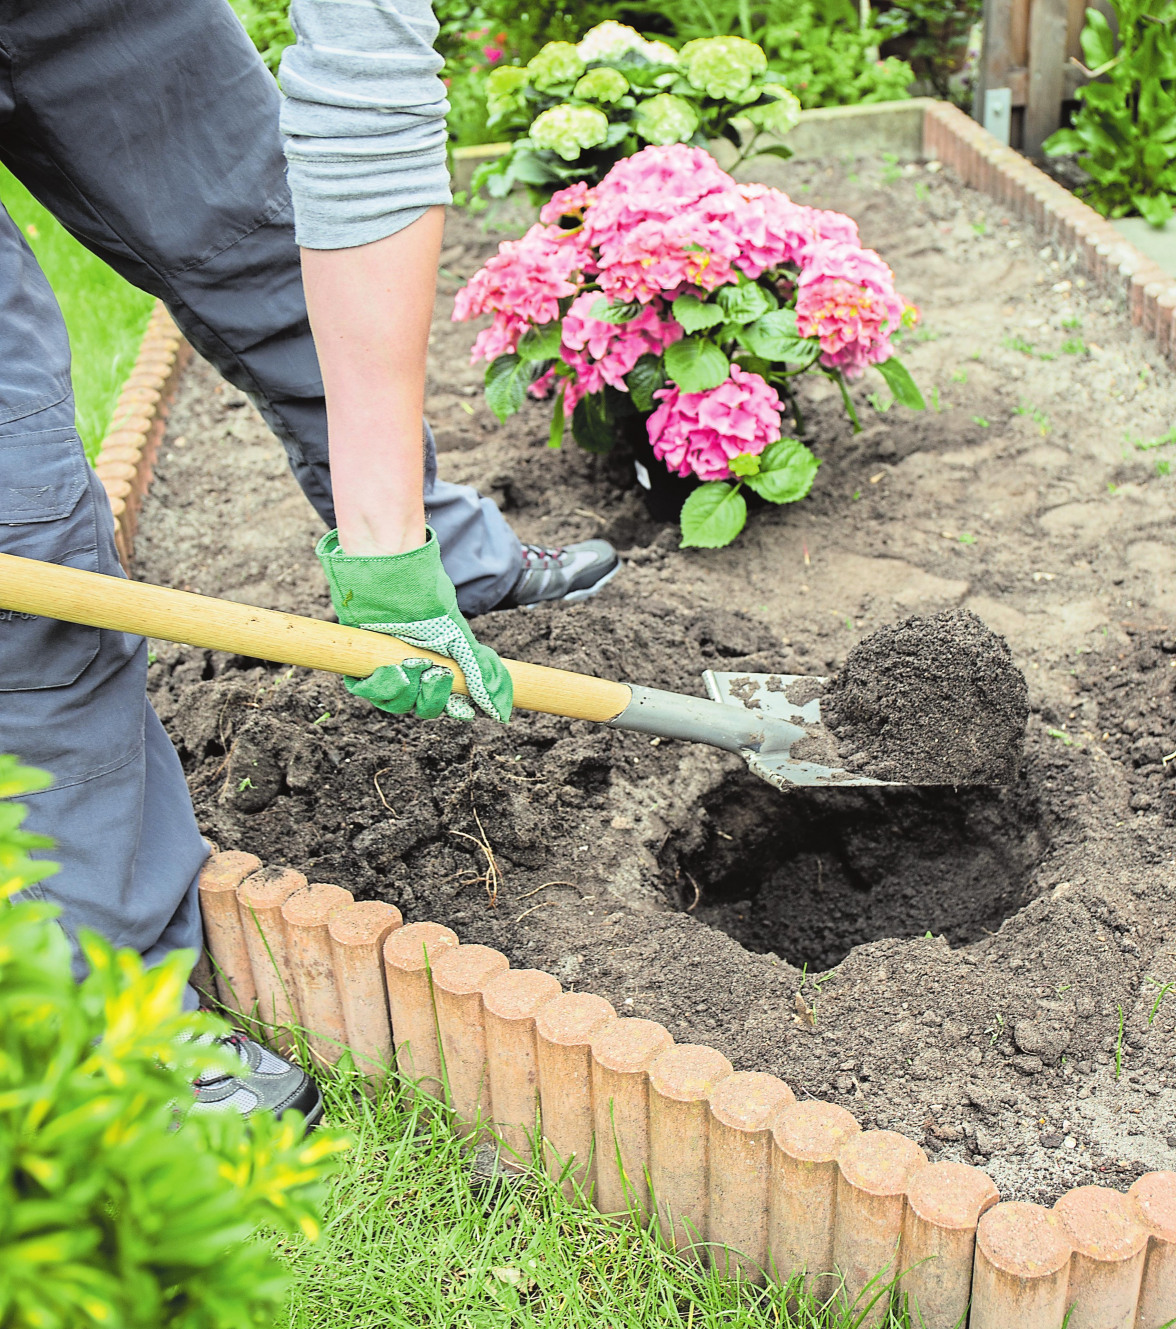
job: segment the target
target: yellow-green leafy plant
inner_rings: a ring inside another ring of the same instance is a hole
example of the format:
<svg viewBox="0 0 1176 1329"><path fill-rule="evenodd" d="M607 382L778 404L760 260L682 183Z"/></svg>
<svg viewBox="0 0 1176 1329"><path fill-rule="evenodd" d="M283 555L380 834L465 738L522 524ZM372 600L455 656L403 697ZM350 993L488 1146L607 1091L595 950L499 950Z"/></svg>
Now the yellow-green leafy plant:
<svg viewBox="0 0 1176 1329"><path fill-rule="evenodd" d="M324 1130L307 1139L301 1117L258 1115L247 1122L236 1113L184 1114L194 1077L216 1065L238 1064L201 1036L222 1028L211 1016L182 1012L182 995L193 955L179 951L155 968L145 969L140 957L87 932L80 940L90 973L80 985L72 979L70 942L54 921L57 907L32 897L16 898L55 870L56 864L29 857L50 842L21 828L26 809L11 798L46 786L50 777L0 755L0 921L0 1329L161 1329L222 1329L271 1324L285 1295L285 1272L254 1232L260 1227L313 1239L318 1236L324 1179L347 1137Z"/></svg>

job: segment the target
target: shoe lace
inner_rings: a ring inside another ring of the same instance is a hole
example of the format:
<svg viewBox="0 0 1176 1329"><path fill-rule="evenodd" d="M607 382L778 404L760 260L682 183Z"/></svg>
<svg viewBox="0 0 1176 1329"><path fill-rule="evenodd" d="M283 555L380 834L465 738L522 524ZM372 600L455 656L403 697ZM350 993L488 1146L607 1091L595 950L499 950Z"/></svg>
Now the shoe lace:
<svg viewBox="0 0 1176 1329"><path fill-rule="evenodd" d="M527 571L537 568L545 571L558 564L560 558L564 552L564 547L545 547L526 543L522 543L522 554L524 566Z"/></svg>
<svg viewBox="0 0 1176 1329"><path fill-rule="evenodd" d="M247 1060L244 1051L246 1040L245 1035L237 1031L233 1031L228 1034L218 1037L214 1041L216 1045L229 1048L237 1053L243 1064ZM220 1071L213 1071L199 1077L193 1082L194 1090L221 1082L227 1079L234 1078L232 1074Z"/></svg>

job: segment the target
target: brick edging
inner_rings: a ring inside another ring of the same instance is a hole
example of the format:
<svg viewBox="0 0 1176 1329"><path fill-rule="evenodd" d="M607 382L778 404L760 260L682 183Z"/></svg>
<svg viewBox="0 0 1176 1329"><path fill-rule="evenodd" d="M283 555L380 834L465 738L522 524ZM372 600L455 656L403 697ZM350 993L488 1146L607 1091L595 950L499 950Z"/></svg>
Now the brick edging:
<svg viewBox="0 0 1176 1329"><path fill-rule="evenodd" d="M167 415L180 374L192 352L163 304L156 301L133 366L121 390L94 464L109 499L115 522L115 540L121 562L129 574L139 510L152 477L153 465L164 431Z"/></svg>
<svg viewBox="0 0 1176 1329"><path fill-rule="evenodd" d="M1133 323L1154 340L1167 362L1176 368L1176 280L1129 242L1112 223L1015 150L1003 144L961 110L948 102L930 102L924 114L924 155L953 168L965 183L992 196L1021 218L1034 224L1108 292L1125 301Z"/></svg>
<svg viewBox="0 0 1176 1329"><path fill-rule="evenodd" d="M901 1272L900 1291L927 1329L949 1329L967 1321L971 1329L1056 1329L1076 1302L1081 1321L1158 1329L1176 1316L1176 1172L1148 1172L1125 1194L1097 1185L1070 1190L1054 1207L1002 1201L989 1175L965 1163L929 1162L921 1148L895 1131L863 1130L846 1108L809 1099L802 1102L774 1075L736 1071L716 1049L676 1042L654 1021L623 1017L603 998L563 990L553 975L517 968L492 947L462 944L455 931L432 922L403 923L399 909L379 901L355 902L349 892L238 851L212 854L201 875L198 892L221 1004L281 1046L291 1024L306 1031L311 1057L328 1066L349 1046L360 1068L377 1079L391 1067L452 1107L454 1128L466 1138L496 1138L520 1168L536 1163L568 1189L602 1198L607 1211L655 1219L667 1241L725 1272L762 1283L766 1268L782 1281L808 1270L819 1296L837 1289L819 1276L836 1268L852 1301L883 1269L882 1285ZM873 1327L886 1317L882 1298L860 1322Z"/></svg>

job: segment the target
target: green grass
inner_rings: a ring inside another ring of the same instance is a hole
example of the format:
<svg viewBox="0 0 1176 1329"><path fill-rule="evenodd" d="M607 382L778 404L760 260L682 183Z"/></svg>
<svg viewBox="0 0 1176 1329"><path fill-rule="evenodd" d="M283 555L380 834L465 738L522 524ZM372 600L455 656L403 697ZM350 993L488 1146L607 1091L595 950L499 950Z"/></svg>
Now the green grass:
<svg viewBox="0 0 1176 1329"><path fill-rule="evenodd" d="M121 386L131 368L153 304L152 297L136 289L74 239L4 167L0 166L0 200L31 246L56 295L62 310L70 338L77 427L91 461L95 455L109 420Z"/></svg>
<svg viewBox="0 0 1176 1329"><path fill-rule="evenodd" d="M283 1329L526 1329L644 1329L654 1327L769 1329L853 1329L879 1288L872 1288L858 1309L822 1308L794 1286L761 1288L723 1279L665 1248L654 1235L630 1223L613 1223L569 1202L544 1175L479 1187L471 1184L468 1159L450 1132L444 1108L427 1115L391 1083L374 1098L364 1097L351 1076L324 1085L330 1123L351 1129L356 1140L331 1188L323 1234L318 1243L281 1243L277 1248L293 1273L293 1286ZM908 1329L907 1316L893 1313L885 1322L886 1329Z"/></svg>

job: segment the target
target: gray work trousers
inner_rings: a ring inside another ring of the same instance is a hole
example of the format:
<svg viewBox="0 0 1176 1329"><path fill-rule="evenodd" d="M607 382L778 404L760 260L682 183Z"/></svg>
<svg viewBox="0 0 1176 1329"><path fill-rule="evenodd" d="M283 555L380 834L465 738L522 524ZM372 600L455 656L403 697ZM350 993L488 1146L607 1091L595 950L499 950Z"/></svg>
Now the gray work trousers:
<svg viewBox="0 0 1176 1329"><path fill-rule="evenodd" d="M309 330L279 136L277 89L224 0L0 0L0 159L86 245L137 286L163 300L194 347L252 399L285 448L296 479L325 522L334 526L322 382ZM53 788L28 797L28 828L52 835L61 871L33 891L61 904L67 933L87 926L155 961L174 948L199 945L200 929L194 883L205 854L176 754L145 697L146 648L139 638L0 611L0 749L54 774ZM66 332L55 299L23 237L0 207L0 550L119 576L109 505L84 457L75 428ZM489 609L510 590L521 566L520 545L494 505L470 489L438 481L430 439L425 501L462 608L471 615Z"/></svg>

